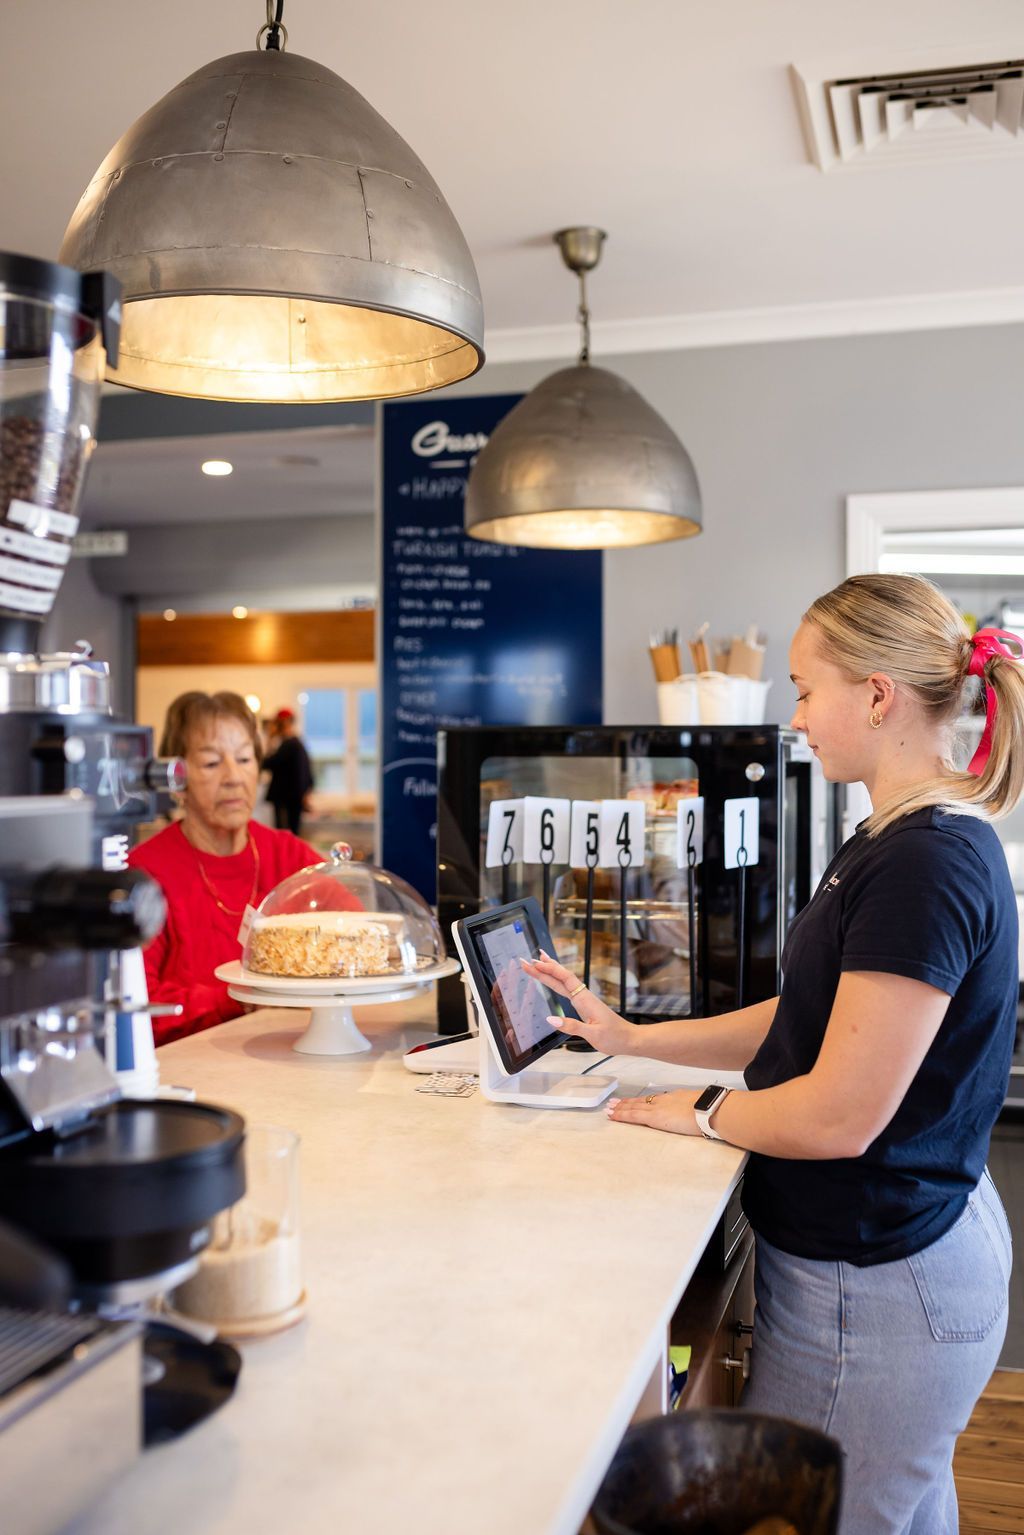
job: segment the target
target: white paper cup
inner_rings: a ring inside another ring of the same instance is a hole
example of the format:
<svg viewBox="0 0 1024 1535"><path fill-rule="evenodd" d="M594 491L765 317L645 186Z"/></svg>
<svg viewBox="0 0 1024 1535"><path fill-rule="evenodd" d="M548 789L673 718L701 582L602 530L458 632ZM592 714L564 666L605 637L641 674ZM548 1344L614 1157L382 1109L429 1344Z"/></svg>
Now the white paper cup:
<svg viewBox="0 0 1024 1535"><path fill-rule="evenodd" d="M753 724L763 724L765 718L767 694L771 684L771 680L760 680L744 679L746 683L746 723Z"/></svg>
<svg viewBox="0 0 1024 1535"><path fill-rule="evenodd" d="M698 676L698 697L701 725L722 725L744 723L747 704L746 679L717 672L704 672Z"/></svg>
<svg viewBox="0 0 1024 1535"><path fill-rule="evenodd" d="M696 676L683 676L676 680L657 684L659 722L664 725L690 726L701 723L698 695L698 680Z"/></svg>

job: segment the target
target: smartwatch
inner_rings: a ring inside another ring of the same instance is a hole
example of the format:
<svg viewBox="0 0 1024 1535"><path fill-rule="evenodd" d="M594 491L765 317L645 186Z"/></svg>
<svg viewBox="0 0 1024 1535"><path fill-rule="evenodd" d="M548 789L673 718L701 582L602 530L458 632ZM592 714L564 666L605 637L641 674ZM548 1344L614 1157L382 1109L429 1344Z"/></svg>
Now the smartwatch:
<svg viewBox="0 0 1024 1535"><path fill-rule="evenodd" d="M712 1117L732 1089L719 1085L710 1085L703 1090L695 1102L694 1109L696 1121L701 1134L707 1139L719 1141L723 1139L713 1128L710 1122Z"/></svg>

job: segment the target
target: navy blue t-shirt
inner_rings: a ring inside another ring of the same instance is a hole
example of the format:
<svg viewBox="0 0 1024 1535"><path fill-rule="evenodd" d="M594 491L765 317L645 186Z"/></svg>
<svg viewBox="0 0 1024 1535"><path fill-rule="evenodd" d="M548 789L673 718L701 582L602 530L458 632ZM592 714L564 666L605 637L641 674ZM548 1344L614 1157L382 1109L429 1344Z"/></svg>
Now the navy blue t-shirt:
<svg viewBox="0 0 1024 1535"><path fill-rule="evenodd" d="M817 1059L842 971L884 972L918 979L948 994L952 1000L938 1032L891 1123L858 1159L804 1161L751 1154L744 1182L744 1208L755 1231L779 1248L798 1256L868 1265L905 1257L931 1244L956 1222L984 1169L992 1128L1007 1090L1015 1030L1018 990L1017 908L1003 849L990 823L929 808L905 817L873 840L860 828L833 859L812 899L792 923L783 953L784 982L772 1027L744 1075L749 1089L765 1089L809 1072Z"/></svg>

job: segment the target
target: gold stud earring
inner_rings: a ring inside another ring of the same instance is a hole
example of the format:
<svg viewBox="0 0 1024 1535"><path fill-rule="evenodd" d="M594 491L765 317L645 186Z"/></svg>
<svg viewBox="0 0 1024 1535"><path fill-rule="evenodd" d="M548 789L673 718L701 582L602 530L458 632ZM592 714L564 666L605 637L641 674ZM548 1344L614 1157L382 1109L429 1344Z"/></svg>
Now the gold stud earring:
<svg viewBox="0 0 1024 1535"><path fill-rule="evenodd" d="M873 710L869 718L869 722L872 728L877 730L883 725L884 717L878 710Z"/></svg>

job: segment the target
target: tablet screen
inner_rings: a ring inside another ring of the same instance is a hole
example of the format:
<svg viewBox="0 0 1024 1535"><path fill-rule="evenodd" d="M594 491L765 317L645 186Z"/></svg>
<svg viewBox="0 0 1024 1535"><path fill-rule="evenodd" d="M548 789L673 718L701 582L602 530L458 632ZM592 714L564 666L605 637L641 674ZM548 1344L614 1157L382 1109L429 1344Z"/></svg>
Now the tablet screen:
<svg viewBox="0 0 1024 1535"><path fill-rule="evenodd" d="M479 980L483 981L489 1003L490 1018L510 1059L505 1064L514 1071L550 1044L560 1043L562 1036L548 1021L549 1016L575 1016L564 1000L525 973L519 961L536 959L542 946L552 953L551 939L545 928L540 934L525 901L492 916L474 919L466 925Z"/></svg>

